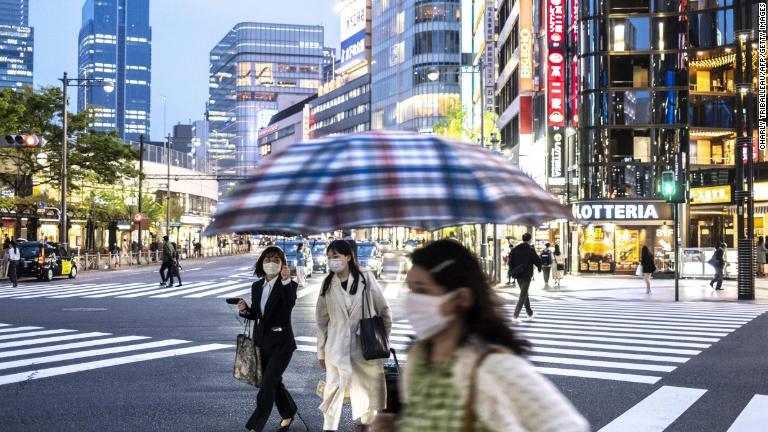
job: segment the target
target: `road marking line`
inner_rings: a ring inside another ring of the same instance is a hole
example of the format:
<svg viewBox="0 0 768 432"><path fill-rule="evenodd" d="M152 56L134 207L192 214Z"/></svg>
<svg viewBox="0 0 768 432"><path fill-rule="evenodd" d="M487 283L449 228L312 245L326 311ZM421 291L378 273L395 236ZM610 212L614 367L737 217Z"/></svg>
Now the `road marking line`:
<svg viewBox="0 0 768 432"><path fill-rule="evenodd" d="M106 292L106 293L89 296L85 297L88 298L119 297L124 298L129 296L124 294L130 294L131 297L137 297L160 291L161 292L169 290L175 290L179 288L168 288L161 290L158 289L158 285L153 283L148 285L143 285L136 287L114 291Z"/></svg>
<svg viewBox="0 0 768 432"><path fill-rule="evenodd" d="M631 301L625 301L619 300L606 302L606 301L591 299L579 299L585 306L607 308L615 308L631 310L639 309L650 311L687 311L691 313L695 312L733 314L762 313L768 310L767 306L759 305L755 307L744 304L736 304L725 302L704 302L700 301L692 302L681 302L677 303L667 302L652 302L639 300ZM550 304L553 306L568 306L572 299L554 299Z"/></svg>
<svg viewBox="0 0 768 432"><path fill-rule="evenodd" d="M321 287L319 285L317 286L304 288L298 291L297 294L297 299L299 299L320 290Z"/></svg>
<svg viewBox="0 0 768 432"><path fill-rule="evenodd" d="M232 345L216 344L210 344L185 348L162 351L96 361L32 371L26 371L22 373L0 376L0 385L25 381L78 372L144 361L163 358L210 351L233 347Z"/></svg>
<svg viewBox="0 0 768 432"><path fill-rule="evenodd" d="M768 421L768 396L758 394L753 397L728 430L727 432L751 432L764 430Z"/></svg>
<svg viewBox="0 0 768 432"><path fill-rule="evenodd" d="M42 287L30 287L18 288L4 293L0 293L0 298L8 298L13 297L19 295L23 295L52 292L59 292L62 290L66 290L75 288L75 286L67 286L63 287L56 285L52 286ZM87 284L81 286L88 287L95 286L93 284Z"/></svg>
<svg viewBox="0 0 768 432"><path fill-rule="evenodd" d="M557 340L538 339L531 341L535 349L539 345L549 345L570 347L583 348L589 348L609 350L636 352L650 352L668 354L690 355L693 356L700 354L700 350L681 349L643 346L623 345L605 344Z"/></svg>
<svg viewBox="0 0 768 432"><path fill-rule="evenodd" d="M568 323L568 321L542 319L537 315L535 321L525 322L518 324L519 328L552 328L582 330L590 330L612 332L630 332L652 334L700 336L715 336L721 338L729 335L731 331L724 333L719 333L704 331L678 331L673 329L682 327L641 326L617 324L612 324L605 326L577 325L569 325L560 323Z"/></svg>
<svg viewBox="0 0 768 432"><path fill-rule="evenodd" d="M119 337L95 340L65 344L24 349L8 351L0 351L0 358L4 358L18 356L41 353L45 352L58 351L102 345L115 344L126 342L148 339L151 337L143 336L126 336L124 337Z"/></svg>
<svg viewBox="0 0 768 432"><path fill-rule="evenodd" d="M200 298L215 295L223 292L237 290L238 293L250 293L251 291L252 282L249 281L245 283L239 282L232 283L228 282L225 286L214 289L185 296L187 298ZM230 297L234 297L240 294L232 295ZM247 290L243 287L248 287ZM231 295L225 295L229 297ZM219 296L220 298L223 296Z"/></svg>
<svg viewBox="0 0 768 432"><path fill-rule="evenodd" d="M184 295L185 297L192 298L199 298L207 296L212 291L225 290L230 290L240 285L227 282L215 281L204 286L195 288L178 290L175 292L152 296L154 298L165 298ZM218 289L211 290L211 287L219 287ZM225 288L221 288L223 284Z"/></svg>
<svg viewBox="0 0 768 432"><path fill-rule="evenodd" d="M4 329L0 329L0 333L5 333L21 331L34 330L38 329L42 329L44 327L27 326L25 327L16 327Z"/></svg>
<svg viewBox="0 0 768 432"><path fill-rule="evenodd" d="M384 297L387 299L397 299L399 295L400 291L400 285L396 283L391 283L393 284L388 284L384 292Z"/></svg>
<svg viewBox="0 0 768 432"><path fill-rule="evenodd" d="M0 340L5 340L25 338L56 334L69 333L76 332L76 330L64 329L56 329L52 330L45 330L32 332L22 333L17 333L0 335Z"/></svg>
<svg viewBox="0 0 768 432"><path fill-rule="evenodd" d="M565 334L550 334L533 331L523 332L523 336L528 337L533 339L540 338L556 339L558 338L574 340L625 343L643 345L668 346L677 347L698 348L705 349L711 346L711 344L690 343L666 341L646 340L626 338L620 338L593 336L581 336Z"/></svg>
<svg viewBox="0 0 768 432"><path fill-rule="evenodd" d="M132 345L127 345L93 350L81 351L50 356L31 358L26 359L0 363L0 370L16 368L33 365L65 361L82 358L113 354L148 349L158 348L189 343L189 341L172 339L164 340L145 343Z"/></svg>
<svg viewBox="0 0 768 432"><path fill-rule="evenodd" d="M154 290L149 291L143 290L140 292L130 293L130 291L125 292L131 294L124 295L120 295L119 298L132 298L144 296L148 296L170 292L178 291L180 289L177 287L172 287L158 288L156 285ZM197 284L206 285L211 285L216 283L212 281L204 281L190 284L190 286ZM182 286L182 289L186 289L186 288Z"/></svg>
<svg viewBox="0 0 768 432"><path fill-rule="evenodd" d="M618 333L614 336L637 338L644 339L684 341L703 342L709 342L714 343L718 342L721 338L713 338L697 337L673 335L647 334L637 333ZM608 335L612 335L612 332L591 331L569 330L565 330L554 328L549 328L538 326L520 326L519 329L524 332L531 332L548 333L570 335L592 335L597 336Z"/></svg>
<svg viewBox="0 0 768 432"><path fill-rule="evenodd" d="M599 432L623 432L627 431L640 432L659 432L664 430L697 401L708 390L668 386L663 386L634 406L600 430Z"/></svg>
<svg viewBox="0 0 768 432"><path fill-rule="evenodd" d="M702 310L688 307L682 308L663 309L658 307L649 307L635 303L631 303L631 308L627 304L621 305L600 305L585 301L580 301L577 306L574 302L562 303L555 301L540 304L543 309L547 309L567 311L581 311L586 310L597 313L620 313L632 315L647 316L667 316L672 317L681 316L693 319L705 317L717 321L738 321L746 319L752 319L766 311L751 311L735 312L727 310L717 309L712 309ZM513 305L506 305L503 307L513 308Z"/></svg>
<svg viewBox="0 0 768 432"><path fill-rule="evenodd" d="M12 342L0 343L0 349L23 346L30 345L35 345L68 340L90 338L111 335L110 333L94 332L89 333L82 333L46 338L34 339Z"/></svg>
<svg viewBox="0 0 768 432"><path fill-rule="evenodd" d="M48 298L60 298L83 297L87 297L104 293L112 293L120 290L129 288L134 289L138 289L143 286L145 286L144 283L132 283L130 284L121 284L116 286L104 287L99 287L81 291L76 291L72 292L62 295L53 296Z"/></svg>
<svg viewBox="0 0 768 432"><path fill-rule="evenodd" d="M709 330L714 331L722 331L730 329L734 330L739 328L743 325L723 325L718 328L714 328L707 324L700 324L663 320L665 321L655 321L639 319L628 319L605 317L582 315L561 315L538 311L542 317L547 317L553 319L558 319L558 322L563 322L565 321L579 323L583 321L593 324L600 324L605 323L610 324L614 323L623 324L635 323L638 325L649 325L653 324L662 325L671 325L693 329ZM513 314L507 312L507 316L512 316Z"/></svg>
<svg viewBox="0 0 768 432"><path fill-rule="evenodd" d="M533 354L540 353L572 355L586 357L622 358L620 359L638 360L673 363L686 363L691 357L662 356L652 355L634 354L614 352L567 349L543 347L534 347L532 350Z"/></svg>
<svg viewBox="0 0 768 432"><path fill-rule="evenodd" d="M659 365L619 362L613 362L572 358L535 355L528 356L529 361L541 363L548 363L581 366L587 366L605 368L624 369L663 372L671 372L677 368L675 366Z"/></svg>
<svg viewBox="0 0 768 432"><path fill-rule="evenodd" d="M188 271L188 272L201 270L201 268L191 268L193 269L185 270L183 271Z"/></svg>
<svg viewBox="0 0 768 432"><path fill-rule="evenodd" d="M642 375L619 373L594 371L577 369L569 369L545 367L537 367L535 368L541 373L548 375L568 376L572 377L587 378L621 381L648 384L653 384L659 381L661 377ZM624 429L623 431L631 430L637 432L635 429Z"/></svg>
<svg viewBox="0 0 768 432"><path fill-rule="evenodd" d="M714 318L704 315L687 315L674 313L664 314L641 313L626 312L614 310L592 310L580 308L567 309L563 308L551 308L543 305L537 308L537 312L553 315L564 315L571 316L575 314L592 317L620 319L632 319L651 322L673 322L687 325L692 324L701 324L705 326L736 326L745 324L757 316L752 316L736 319L722 319Z"/></svg>
<svg viewBox="0 0 768 432"><path fill-rule="evenodd" d="M18 297L21 298L26 298L43 297L51 295L61 295L70 293L75 292L81 292L88 291L96 289L105 288L105 285L93 284L84 284L86 285L76 286L61 289L57 288L46 289L44 290L29 291L23 294L19 294L18 296L24 295L30 297ZM118 284L109 284L109 286L115 286Z"/></svg>

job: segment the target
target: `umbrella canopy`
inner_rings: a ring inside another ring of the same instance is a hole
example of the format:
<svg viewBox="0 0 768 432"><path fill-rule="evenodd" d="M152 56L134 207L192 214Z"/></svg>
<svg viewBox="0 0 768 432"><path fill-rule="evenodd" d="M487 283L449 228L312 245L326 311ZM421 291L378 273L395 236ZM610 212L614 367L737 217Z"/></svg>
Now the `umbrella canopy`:
<svg viewBox="0 0 768 432"><path fill-rule="evenodd" d="M229 232L265 232L291 234L308 234L330 232L336 230L382 226L405 227L430 230L453 225L486 223L537 225L548 220L572 217L572 213L509 161L479 146L422 134L377 131L298 143L265 159L252 179L241 185L219 205L214 220L207 230L209 234Z"/></svg>

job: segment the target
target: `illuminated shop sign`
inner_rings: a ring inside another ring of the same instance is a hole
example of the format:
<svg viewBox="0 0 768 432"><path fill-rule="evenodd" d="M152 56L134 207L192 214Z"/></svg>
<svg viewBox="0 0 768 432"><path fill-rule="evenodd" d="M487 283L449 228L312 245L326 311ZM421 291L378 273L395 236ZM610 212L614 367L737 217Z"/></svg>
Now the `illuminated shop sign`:
<svg viewBox="0 0 768 432"><path fill-rule="evenodd" d="M577 128L578 124L579 103L578 105L578 84L579 78L578 59L578 55L573 54L570 60L570 64L571 68L570 73L570 93L569 97L570 103L571 125ZM578 22L578 16L579 0L572 0L571 5L571 19L570 23L572 27L570 44L573 48L571 52L575 54L578 50L578 31L579 27Z"/></svg>
<svg viewBox="0 0 768 432"><path fill-rule="evenodd" d="M547 0L547 38L549 47L547 57L547 115L549 126L565 126L565 81L566 61L564 53L565 43L565 0Z"/></svg>
<svg viewBox="0 0 768 432"><path fill-rule="evenodd" d="M486 0L485 17L485 49L484 54L485 94L485 110L490 111L494 111L495 107L495 80L496 60L495 37L495 26L496 4L496 0Z"/></svg>
<svg viewBox="0 0 768 432"><path fill-rule="evenodd" d="M691 188L691 204L703 204L726 203L731 203L731 185L724 185L726 186L703 187Z"/></svg>
<svg viewBox="0 0 768 432"><path fill-rule="evenodd" d="M565 167L564 160L565 135L563 127L550 127L548 133L549 165L549 185L564 185L564 171Z"/></svg>
<svg viewBox="0 0 768 432"><path fill-rule="evenodd" d="M341 28L340 32L341 46L339 57L339 69L343 69L352 64L365 59L367 28L367 22L368 0L348 0L343 6L340 12Z"/></svg>
<svg viewBox="0 0 768 432"><path fill-rule="evenodd" d="M533 39L532 0L520 0L520 14L519 18L520 26L520 63L519 68L520 90L524 92L529 91L533 91L533 60L532 56L533 46Z"/></svg>
<svg viewBox="0 0 768 432"><path fill-rule="evenodd" d="M672 218L670 204L659 202L609 202L584 202L573 205L573 215L578 219L586 221L602 221L659 220L667 220Z"/></svg>

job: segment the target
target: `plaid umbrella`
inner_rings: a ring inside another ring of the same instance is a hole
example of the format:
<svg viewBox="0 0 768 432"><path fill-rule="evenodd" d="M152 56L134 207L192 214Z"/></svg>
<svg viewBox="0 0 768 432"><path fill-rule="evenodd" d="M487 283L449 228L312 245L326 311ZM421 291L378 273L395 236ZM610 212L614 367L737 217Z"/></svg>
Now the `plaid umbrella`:
<svg viewBox="0 0 768 432"><path fill-rule="evenodd" d="M503 158L479 146L433 136L410 133L377 131L298 143L265 159L252 179L236 188L232 195L221 203L207 233L237 232L299 234L323 233L343 229L374 227L407 227L430 230L453 225L487 223L536 225L548 220L573 217L570 212L522 171Z"/></svg>

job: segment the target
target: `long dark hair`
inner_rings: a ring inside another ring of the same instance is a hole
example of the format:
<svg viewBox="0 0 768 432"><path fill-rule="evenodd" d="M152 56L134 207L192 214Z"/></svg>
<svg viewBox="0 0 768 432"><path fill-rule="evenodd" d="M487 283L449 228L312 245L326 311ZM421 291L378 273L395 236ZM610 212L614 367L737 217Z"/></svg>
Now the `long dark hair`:
<svg viewBox="0 0 768 432"><path fill-rule="evenodd" d="M280 248L276 246L269 246L262 252L257 261L254 268L254 274L258 277L265 277L266 275L263 266L264 261L267 255L274 253L278 255L281 261L283 266L287 265L287 260L284 251Z"/></svg>
<svg viewBox="0 0 768 432"><path fill-rule="evenodd" d="M14 241L10 241L10 245L14 252L17 252L17 243Z"/></svg>
<svg viewBox="0 0 768 432"><path fill-rule="evenodd" d="M554 248L554 252L553 252L555 256L560 256L561 254L561 252L559 244L555 244Z"/></svg>
<svg viewBox="0 0 768 432"><path fill-rule="evenodd" d="M366 283L365 279L360 270L357 263L355 254L353 252L352 246L347 240L335 240L330 243L326 249L326 254L332 251L342 255L350 257L349 266L350 274L353 280L351 286L349 286L348 291L350 295L356 294L358 286L358 281L362 280L364 285ZM330 288L334 273L330 270L330 266L328 266L329 273L324 279L321 292L321 296L324 296L328 290Z"/></svg>
<svg viewBox="0 0 768 432"><path fill-rule="evenodd" d="M648 247L644 245L642 249L642 254L641 258L644 259L653 259L653 257Z"/></svg>
<svg viewBox="0 0 768 432"><path fill-rule="evenodd" d="M477 336L487 343L500 345L509 349L519 355L525 355L531 346L526 340L519 339L511 327L494 295L490 285L482 271L479 261L470 251L458 242L451 240L439 240L428 244L424 247L413 252L411 258L414 266L418 266L430 271L436 283L443 287L448 293L461 288L468 288L472 291L473 303L464 316L464 325L467 332L466 336Z"/></svg>

